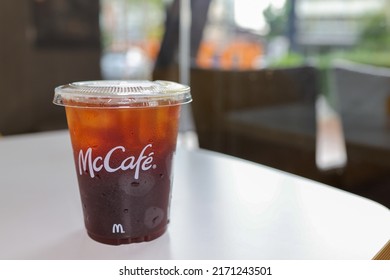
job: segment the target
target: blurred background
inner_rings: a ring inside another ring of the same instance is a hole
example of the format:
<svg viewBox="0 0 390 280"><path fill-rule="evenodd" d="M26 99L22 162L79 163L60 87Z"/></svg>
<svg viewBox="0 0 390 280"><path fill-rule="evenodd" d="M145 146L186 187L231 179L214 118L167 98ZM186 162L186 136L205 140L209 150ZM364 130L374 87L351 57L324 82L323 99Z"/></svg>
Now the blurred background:
<svg viewBox="0 0 390 280"><path fill-rule="evenodd" d="M63 108L52 105L53 90L56 86L80 80L113 79L159 79L172 80L191 85L194 102L183 108L180 130L183 141L189 146L210 149L264 164L371 198L390 207L390 0L143 0L108 0L92 1L70 0L30 0L26 1L1 1L0 6L0 132L2 136L67 128Z"/></svg>

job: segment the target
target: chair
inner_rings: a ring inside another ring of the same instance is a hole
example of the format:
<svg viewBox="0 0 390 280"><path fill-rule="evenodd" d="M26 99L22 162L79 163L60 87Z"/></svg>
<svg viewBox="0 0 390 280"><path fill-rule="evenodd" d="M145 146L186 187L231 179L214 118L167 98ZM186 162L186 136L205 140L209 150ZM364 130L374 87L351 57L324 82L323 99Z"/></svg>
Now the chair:
<svg viewBox="0 0 390 280"><path fill-rule="evenodd" d="M228 154L246 159L319 181L331 183L333 179L318 170L315 163L316 123L315 103L318 93L318 72L313 66L303 66L294 68L276 69L267 69L243 71L192 68L191 75L191 89L193 97L192 107L195 125L198 134L200 147Z"/></svg>
<svg viewBox="0 0 390 280"><path fill-rule="evenodd" d="M348 190L373 199L390 207L390 69L370 66L343 61L338 61L332 66L331 75L343 126L348 158L348 163L343 175L342 184Z"/></svg>
<svg viewBox="0 0 390 280"><path fill-rule="evenodd" d="M84 1L88 4L79 4L57 1L44 1L38 2L23 1L18 3L10 2L1 6L0 11L0 18L8 23L2 29L2 41L0 45L0 134L9 135L67 128L64 109L52 104L55 87L66 83L82 80L90 80L101 79L100 68L100 60L101 54L99 36L99 1ZM34 36L26 36L26 30L34 34ZM75 27L70 23L79 24L79 28ZM57 17L57 13L61 13L61 17Z"/></svg>

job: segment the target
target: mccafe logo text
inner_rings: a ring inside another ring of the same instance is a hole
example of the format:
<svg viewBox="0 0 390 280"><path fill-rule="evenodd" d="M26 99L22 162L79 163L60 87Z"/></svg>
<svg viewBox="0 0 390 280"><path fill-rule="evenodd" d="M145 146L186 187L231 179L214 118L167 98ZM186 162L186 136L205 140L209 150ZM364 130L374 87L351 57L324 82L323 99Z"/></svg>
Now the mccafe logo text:
<svg viewBox="0 0 390 280"><path fill-rule="evenodd" d="M134 177L136 179L140 178L139 177L140 170L146 171L152 168L157 168L153 163L153 159L154 152L148 151L152 148L152 144L147 144L142 150L138 156L134 155L128 155L126 148L122 146L118 146L111 149L104 157L100 156L94 157L92 148L88 148L84 154L84 150L80 150L78 160L79 173L81 176L84 172L88 172L91 178L95 178L95 173L100 171L103 169L108 172L111 173L121 170L125 171L128 170L135 170ZM124 157L120 164L120 165L112 163L111 157L120 158Z"/></svg>

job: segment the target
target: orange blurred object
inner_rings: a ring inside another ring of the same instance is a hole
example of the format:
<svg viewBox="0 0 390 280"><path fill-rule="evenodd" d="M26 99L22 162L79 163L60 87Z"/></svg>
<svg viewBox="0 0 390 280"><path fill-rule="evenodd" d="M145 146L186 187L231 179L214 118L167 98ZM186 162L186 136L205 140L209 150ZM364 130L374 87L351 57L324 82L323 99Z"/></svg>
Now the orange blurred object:
<svg viewBox="0 0 390 280"><path fill-rule="evenodd" d="M196 61L198 66L205 68L239 69L240 70L251 69L256 68L257 63L263 54L263 48L261 44L257 42L250 42L242 40L236 40L238 41L232 42L221 49L220 46L218 49L217 43L213 42L202 42L199 49Z"/></svg>

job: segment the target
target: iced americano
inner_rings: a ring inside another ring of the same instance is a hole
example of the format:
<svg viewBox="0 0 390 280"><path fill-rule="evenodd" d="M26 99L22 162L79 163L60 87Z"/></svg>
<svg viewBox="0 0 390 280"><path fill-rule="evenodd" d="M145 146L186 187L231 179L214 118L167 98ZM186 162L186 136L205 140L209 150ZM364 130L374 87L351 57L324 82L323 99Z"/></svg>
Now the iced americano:
<svg viewBox="0 0 390 280"><path fill-rule="evenodd" d="M74 156L84 217L85 226L90 237L99 242L115 245L152 240L162 235L166 230L169 219L172 179L172 162L176 144L180 111L180 106L191 101L191 97L189 87L172 82L162 81L94 81L90 82L78 82L56 88L55 92L54 103L65 107Z"/></svg>

